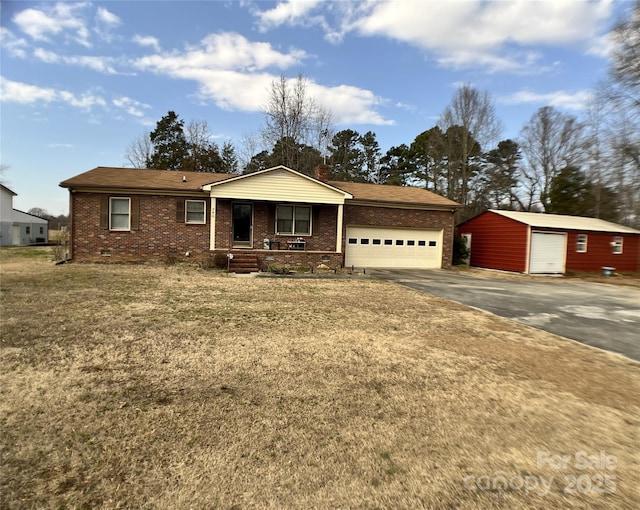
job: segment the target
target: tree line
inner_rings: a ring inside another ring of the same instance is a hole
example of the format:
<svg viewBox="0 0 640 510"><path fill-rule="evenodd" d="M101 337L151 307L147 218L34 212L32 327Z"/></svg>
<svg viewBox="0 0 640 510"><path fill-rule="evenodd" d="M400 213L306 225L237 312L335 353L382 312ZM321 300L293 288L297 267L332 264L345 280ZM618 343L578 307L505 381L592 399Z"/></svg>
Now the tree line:
<svg viewBox="0 0 640 510"><path fill-rule="evenodd" d="M352 129L334 130L329 110L319 106L310 95L306 78L301 74L289 81L283 76L272 82L263 112L265 122L257 134L243 136L241 156L229 140L220 147L212 140L206 121L192 120L186 125L172 110L158 122L154 131L142 135L128 147L125 156L133 167L235 173L250 173L282 164L310 175L318 164L328 164L332 180L383 184L419 186L463 204L459 219L464 219L490 208L591 216L640 227L640 41L640 1L636 1L630 17L619 22L612 33L613 47L609 77L594 92L585 117L581 120L550 105L538 109L521 129L517 139L501 139L502 126L490 94L465 83L456 91L435 125L418 134L412 141L392 147L383 153L373 131L362 133Z"/></svg>

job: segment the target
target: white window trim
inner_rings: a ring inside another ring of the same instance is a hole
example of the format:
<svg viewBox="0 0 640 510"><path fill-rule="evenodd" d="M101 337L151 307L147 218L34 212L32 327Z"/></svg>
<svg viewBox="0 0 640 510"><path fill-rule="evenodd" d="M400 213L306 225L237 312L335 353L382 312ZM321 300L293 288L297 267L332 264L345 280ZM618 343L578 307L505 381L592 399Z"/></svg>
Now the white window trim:
<svg viewBox="0 0 640 510"><path fill-rule="evenodd" d="M612 248L612 254L623 254L623 237L621 236L615 236L614 239L611 244Z"/></svg>
<svg viewBox="0 0 640 510"><path fill-rule="evenodd" d="M579 234L577 235L576 244L576 253L587 253L588 249L588 235L586 234ZM584 241L585 242L581 243L580 239L584 237ZM581 245L583 245L582 249L581 250Z"/></svg>
<svg viewBox="0 0 640 510"><path fill-rule="evenodd" d="M206 219L207 209L205 200L185 200L185 224L206 224ZM188 203L202 203L203 205L202 221L188 221Z"/></svg>
<svg viewBox="0 0 640 510"><path fill-rule="evenodd" d="M109 229L115 231L131 231L131 197L109 197ZM127 228L115 228L112 226L113 210L112 204L114 200L127 200L128 206L127 218L128 222Z"/></svg>
<svg viewBox="0 0 640 510"><path fill-rule="evenodd" d="M299 205L283 204L279 204L276 206L275 233L279 235L292 235L304 237L304 236L308 237L312 235L313 230L312 219L313 215L313 211L312 206ZM281 207L290 207L293 209L292 218L292 228L293 232L280 232L278 229L278 209ZM296 216L296 208L304 208L309 209L309 233L299 233L295 232Z"/></svg>

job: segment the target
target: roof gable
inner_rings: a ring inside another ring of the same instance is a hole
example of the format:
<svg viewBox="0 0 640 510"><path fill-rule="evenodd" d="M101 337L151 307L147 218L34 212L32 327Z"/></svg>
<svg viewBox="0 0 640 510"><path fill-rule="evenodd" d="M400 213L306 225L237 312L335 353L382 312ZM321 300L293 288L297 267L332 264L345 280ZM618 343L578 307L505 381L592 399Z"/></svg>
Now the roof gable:
<svg viewBox="0 0 640 510"><path fill-rule="evenodd" d="M284 166L279 166L249 174L238 176L222 181L215 182L202 187L206 191L210 191L212 197L252 200L262 200L288 202L343 204L346 199L351 199L351 194L345 191Z"/></svg>
<svg viewBox="0 0 640 510"><path fill-rule="evenodd" d="M12 196L17 196L17 193L16 193L4 185L2 184L0 184L0 188L4 191L8 193Z"/></svg>
<svg viewBox="0 0 640 510"><path fill-rule="evenodd" d="M640 234L640 231L635 229L596 218L565 215L499 210L490 210L489 213L493 213L533 227L544 228L601 232L623 233Z"/></svg>

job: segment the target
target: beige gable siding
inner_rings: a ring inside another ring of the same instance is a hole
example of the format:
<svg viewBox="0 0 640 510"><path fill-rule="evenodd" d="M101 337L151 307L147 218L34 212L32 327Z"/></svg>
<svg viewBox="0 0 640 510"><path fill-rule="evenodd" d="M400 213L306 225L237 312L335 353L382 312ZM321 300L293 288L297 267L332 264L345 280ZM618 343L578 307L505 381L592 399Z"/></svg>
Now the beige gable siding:
<svg viewBox="0 0 640 510"><path fill-rule="evenodd" d="M211 187L211 198L226 198L246 200L309 203L336 204L344 204L345 194L332 189L315 181L282 169L248 176L247 177L220 183Z"/></svg>

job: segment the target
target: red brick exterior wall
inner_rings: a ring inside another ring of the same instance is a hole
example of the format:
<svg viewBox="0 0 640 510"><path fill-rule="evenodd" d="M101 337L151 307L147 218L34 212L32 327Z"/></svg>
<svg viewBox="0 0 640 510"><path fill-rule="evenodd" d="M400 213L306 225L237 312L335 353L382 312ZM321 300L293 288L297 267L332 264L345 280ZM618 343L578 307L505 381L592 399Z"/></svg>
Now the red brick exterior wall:
<svg viewBox="0 0 640 510"><path fill-rule="evenodd" d="M171 257L183 258L188 251L194 259L210 254L210 200L206 197L206 224L198 225L177 221L177 201L189 199L202 200L202 196L178 197L174 196L113 194L119 197L136 196L139 203L139 226L131 231L113 231L101 227L101 201L107 195L99 193L77 192L71 194L71 236L72 258L77 261L161 261ZM312 205L312 236L302 236L307 243L305 252L286 251L287 241L299 236L275 235L275 203L255 202L254 207L253 232L253 247L262 267L275 263L309 267L323 263L330 267L342 267L344 260L346 225L406 227L443 230L443 267L450 267L453 237L453 214L447 211L431 211L348 205L344 206L343 240L342 253L335 252L337 237L336 231L338 207L334 205ZM232 232L232 200L217 199L216 204L216 252L226 252L231 248ZM280 242L281 251L272 250L262 251L264 238Z"/></svg>
<svg viewBox="0 0 640 510"><path fill-rule="evenodd" d="M268 202L254 202L253 207L253 249L262 249L264 239L280 242L281 249L285 249L288 241L301 237L306 241L307 251L318 251L335 252L337 238L336 234L337 218L337 206L312 204L312 234L308 236L298 236L275 234L275 212L276 204ZM232 243L232 205L235 201L218 199L216 206L216 249L229 249Z"/></svg>
<svg viewBox="0 0 640 510"><path fill-rule="evenodd" d="M346 240L346 226L355 226L403 227L436 230L443 230L442 263L442 268L450 268L452 263L454 224L454 215L449 211L440 211L408 209L352 205L345 205L344 212L343 237L343 253Z"/></svg>
<svg viewBox="0 0 640 510"><path fill-rule="evenodd" d="M209 253L209 222L210 214L208 197L206 198L207 206L205 215L207 224L187 224L176 221L177 199L183 200L189 199L202 200L203 196L181 197L154 195L137 195L139 202L139 230L123 231L111 231L100 226L100 203L105 194L78 192L71 194L71 204L72 258L78 261L135 261L162 260L170 256L184 256L187 251L194 257ZM127 197L133 195L121 194L114 194L110 196Z"/></svg>

